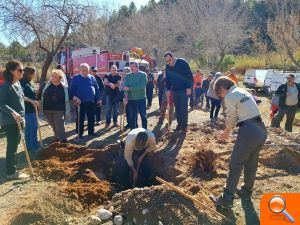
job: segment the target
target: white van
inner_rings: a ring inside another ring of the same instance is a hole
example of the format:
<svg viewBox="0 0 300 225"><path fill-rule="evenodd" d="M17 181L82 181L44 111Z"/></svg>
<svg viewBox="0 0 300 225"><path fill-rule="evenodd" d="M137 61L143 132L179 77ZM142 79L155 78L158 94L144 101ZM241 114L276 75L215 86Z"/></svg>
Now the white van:
<svg viewBox="0 0 300 225"><path fill-rule="evenodd" d="M252 69L247 69L245 73L244 80L243 84L248 88L253 88L262 90L264 87L264 83L266 75L268 70Z"/></svg>
<svg viewBox="0 0 300 225"><path fill-rule="evenodd" d="M281 84L285 84L287 81L286 77L288 76L286 75L293 74L295 77L295 81L296 83L300 83L300 72L284 71L273 70L269 70L265 79L265 84L264 84L268 89L269 92L272 93L276 91Z"/></svg>

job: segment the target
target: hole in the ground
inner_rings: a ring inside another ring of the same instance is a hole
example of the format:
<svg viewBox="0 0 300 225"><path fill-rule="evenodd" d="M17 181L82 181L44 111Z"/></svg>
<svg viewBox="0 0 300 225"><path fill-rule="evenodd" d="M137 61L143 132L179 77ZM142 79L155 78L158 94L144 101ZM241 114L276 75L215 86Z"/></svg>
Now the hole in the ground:
<svg viewBox="0 0 300 225"><path fill-rule="evenodd" d="M69 144L51 144L48 148L43 150L34 163L37 173L44 178L62 182L61 189L80 201L88 208L93 205L98 205L111 198L113 194L132 187L124 184L124 174L122 170L119 166L119 159L120 149L119 144L110 145L103 149L91 149ZM148 186L158 184L152 179L144 186Z"/></svg>

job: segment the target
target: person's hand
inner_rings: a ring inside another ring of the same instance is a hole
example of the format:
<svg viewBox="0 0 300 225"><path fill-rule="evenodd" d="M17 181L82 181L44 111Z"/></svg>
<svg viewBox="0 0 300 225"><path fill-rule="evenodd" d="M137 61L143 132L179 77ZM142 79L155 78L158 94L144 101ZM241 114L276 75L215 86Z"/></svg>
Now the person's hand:
<svg viewBox="0 0 300 225"><path fill-rule="evenodd" d="M138 179L138 173L136 169L132 169L133 183L133 185L134 187Z"/></svg>
<svg viewBox="0 0 300 225"><path fill-rule="evenodd" d="M15 119L17 123L20 123L22 119L20 115L21 114L16 113L18 112L13 111L12 114L13 118Z"/></svg>
<svg viewBox="0 0 300 225"><path fill-rule="evenodd" d="M187 88L186 90L186 94L187 96L191 95L192 91L191 88Z"/></svg>
<svg viewBox="0 0 300 225"><path fill-rule="evenodd" d="M230 132L226 130L224 130L223 133L220 134L219 139L219 140L223 141L228 139L229 137Z"/></svg>
<svg viewBox="0 0 300 225"><path fill-rule="evenodd" d="M77 97L75 96L74 95L73 100L74 105L79 106L81 104L81 100Z"/></svg>
<svg viewBox="0 0 300 225"><path fill-rule="evenodd" d="M115 85L111 83L109 83L109 85L111 89L115 89Z"/></svg>
<svg viewBox="0 0 300 225"><path fill-rule="evenodd" d="M129 87L125 86L123 88L124 91L129 91L131 89Z"/></svg>
<svg viewBox="0 0 300 225"><path fill-rule="evenodd" d="M39 102L37 101L32 101L33 106L37 109L39 109Z"/></svg>
<svg viewBox="0 0 300 225"><path fill-rule="evenodd" d="M97 105L100 106L102 105L102 100L98 100L100 101L97 101Z"/></svg>

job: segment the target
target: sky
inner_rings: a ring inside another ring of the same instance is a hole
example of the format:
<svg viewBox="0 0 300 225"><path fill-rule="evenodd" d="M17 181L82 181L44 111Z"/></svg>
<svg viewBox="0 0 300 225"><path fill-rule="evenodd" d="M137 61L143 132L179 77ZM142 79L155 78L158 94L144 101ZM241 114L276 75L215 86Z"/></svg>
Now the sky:
<svg viewBox="0 0 300 225"><path fill-rule="evenodd" d="M147 4L149 0L113 0L115 7L119 8L120 7L123 5L129 5L131 2L132 1L135 3L138 9L143 5L145 5ZM7 46L14 40L10 40L6 37L5 32L1 31L0 34L0 42ZM101 3L102 2L107 2L107 0L100 0L100 5ZM111 2L110 0L109 2Z"/></svg>

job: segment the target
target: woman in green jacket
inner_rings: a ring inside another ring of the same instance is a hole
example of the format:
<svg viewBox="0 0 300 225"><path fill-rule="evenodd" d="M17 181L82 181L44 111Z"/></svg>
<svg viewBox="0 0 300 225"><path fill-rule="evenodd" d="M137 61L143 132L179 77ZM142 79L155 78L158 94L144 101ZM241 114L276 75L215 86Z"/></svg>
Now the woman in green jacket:
<svg viewBox="0 0 300 225"><path fill-rule="evenodd" d="M0 124L4 131L7 139L6 164L7 179L13 179L26 178L29 176L26 174L21 174L16 171L17 157L17 149L21 139L20 132L18 128L18 122L24 127L24 117L25 113L24 98L24 94L21 86L19 81L23 76L23 67L21 63L17 61L11 61L6 64L6 67L4 73L5 82L0 88Z"/></svg>

